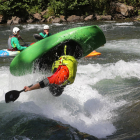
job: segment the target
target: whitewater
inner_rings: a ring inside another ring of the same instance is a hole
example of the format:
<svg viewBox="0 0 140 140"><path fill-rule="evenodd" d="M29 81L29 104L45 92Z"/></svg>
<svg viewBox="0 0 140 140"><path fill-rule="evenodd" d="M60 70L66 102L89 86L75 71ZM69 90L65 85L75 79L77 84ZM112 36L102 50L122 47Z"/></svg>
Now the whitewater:
<svg viewBox="0 0 140 140"><path fill-rule="evenodd" d="M140 42L139 38L140 26L140 22L120 22L116 21L116 22L79 23L63 24L51 24L50 32L53 34L70 28L89 25L98 25L103 31L107 39L107 43L95 51L101 52L101 56L89 59L83 58L78 61L77 74L74 84L67 86L60 97L53 97L47 88L21 93L17 101L7 104L5 102L5 93L11 90L20 90L29 85L34 84L46 77L51 75L51 73L33 73L18 77L11 75L9 68L10 63L13 58L0 58L0 110L2 118L5 117L4 113L17 111L24 113L31 113L44 116L51 119L59 121L65 124L68 124L78 129L79 131L87 133L101 139L113 139L118 138L128 139L125 137L132 138L139 137L136 129L132 132L137 134L133 137L127 134L131 132L131 128L129 122L122 123L121 120L131 121L129 117L121 115L123 111L132 114L128 108L134 107L134 103L139 103L140 97L139 98L140 74ZM21 36L29 43L35 41L32 35L34 33L41 32L44 24L26 24L17 26L21 28ZM0 25L0 40L2 40L0 44L0 49L3 49L7 47L7 38L11 31L11 27L7 25ZM133 118L137 118L139 114L135 114ZM121 129L127 127L129 128L125 131Z"/></svg>

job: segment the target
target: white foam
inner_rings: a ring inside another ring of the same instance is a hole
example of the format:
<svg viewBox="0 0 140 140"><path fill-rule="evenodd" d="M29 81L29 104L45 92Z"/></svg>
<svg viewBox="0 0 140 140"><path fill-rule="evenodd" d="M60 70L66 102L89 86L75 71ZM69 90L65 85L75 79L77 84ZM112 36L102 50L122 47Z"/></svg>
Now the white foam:
<svg viewBox="0 0 140 140"><path fill-rule="evenodd" d="M63 26L64 24L57 23L53 23L52 25L59 26Z"/></svg>
<svg viewBox="0 0 140 140"><path fill-rule="evenodd" d="M115 27L114 24L112 24L106 23L108 24L100 25L99 26L103 31L114 30Z"/></svg>
<svg viewBox="0 0 140 140"><path fill-rule="evenodd" d="M0 101L2 101L6 99L4 98L5 96L6 91L7 93L7 89L9 86L9 81L8 83L9 79L8 81L9 75L9 68L7 67L0 67Z"/></svg>
<svg viewBox="0 0 140 140"><path fill-rule="evenodd" d="M122 78L132 78L130 77L140 78L140 70L139 72L140 63L136 61L128 62L123 61L125 60L119 60L118 62L110 64L105 64L101 65L97 64L89 64L85 66L85 65L78 66L81 68L78 70L78 74L81 73L83 74L79 77L79 79L81 82L82 84L83 80L81 79L85 78L85 83L88 84L94 84L102 80L107 79L114 79L118 76L120 76ZM87 72L87 74L84 78L84 73L85 75Z"/></svg>
<svg viewBox="0 0 140 140"><path fill-rule="evenodd" d="M140 64L138 61L134 61L126 62L121 60L115 63L101 64L92 64L82 65L78 65L77 75L74 84L70 85L66 87L63 93L60 97L56 97L52 96L48 88L41 89L28 92L22 92L16 102L10 104L6 104L8 111L15 110L25 111L31 113L41 114L53 119L60 121L63 123L69 124L81 131L98 137L99 138L103 138L114 133L116 129L112 122L112 118L118 114L114 111L126 104L128 102L121 98L116 100L116 95L109 96L107 93L106 97L99 92L98 88L94 88L94 85L104 80L108 79L123 78L140 78L140 70L139 72ZM43 75L38 73L30 74L24 76L18 77L12 76L9 71L9 67L0 67L0 101L3 102L5 93L10 90L20 90L24 87L41 80L45 76L50 76L50 73ZM139 43L140 45L139 39L132 39L130 40L108 41L102 49L118 50L139 55L140 50ZM34 24L23 25L23 30L31 30L36 28L38 30L42 30L44 25ZM111 22L111 27L109 24L101 25L104 30L112 30L116 27ZM127 23L126 26L133 25L132 23ZM117 96L122 96L121 94L117 94ZM116 26L122 25L121 23ZM124 94L129 94L128 92Z"/></svg>
<svg viewBox="0 0 140 140"><path fill-rule="evenodd" d="M43 29L44 25L47 25L45 24L25 24L27 25L22 25L23 28L22 31L28 31L34 29L36 29L36 31L43 31ZM52 25L49 25L50 29Z"/></svg>
<svg viewBox="0 0 140 140"><path fill-rule="evenodd" d="M41 114L53 119L60 121L63 123L69 124L74 127L81 131L95 136L99 138L102 138L112 134L116 131L115 127L112 123L112 118L117 115L114 111L115 110L127 103L126 101L121 99L116 101L112 97L108 96L104 96L99 93L98 89L92 88L92 86L101 81L105 79L114 79L118 76L125 78L136 77L140 78L140 74L139 70L140 64L136 62L126 62L121 60L114 64L109 64L103 65L99 64L95 64L79 65L75 82L73 84L66 87L63 94L59 97L53 97L47 88L41 89L28 92L23 92L15 103L10 104L12 110L17 110L24 111L32 113ZM7 68L5 69L0 69L0 77L6 77L3 81L3 86L0 87L4 90L9 83L7 91L12 89L19 90L23 89L24 85L29 85L36 82L41 80L45 76L52 75L49 73L44 75L37 73L25 75L26 76L17 77L10 75ZM16 102L19 103L17 107ZM5 85L5 88L3 87Z"/></svg>
<svg viewBox="0 0 140 140"><path fill-rule="evenodd" d="M140 47L139 43L140 45L140 40L138 39L131 39L129 40L118 40L120 41L116 40L110 41L105 44L104 47L100 48L102 50L107 49L111 50L115 50L120 51L121 50L123 52L127 53L131 53L132 54L133 53L139 55L140 55L139 51L140 53Z"/></svg>
<svg viewBox="0 0 140 140"><path fill-rule="evenodd" d="M75 24L84 25L84 23L82 22L80 22Z"/></svg>
<svg viewBox="0 0 140 140"><path fill-rule="evenodd" d="M112 111L125 104L126 102L122 101L118 102L118 103L110 99L99 94L98 90L92 88L90 85L95 84L95 79L98 79L98 81L105 79L108 77L107 72L108 66L101 65L97 64L88 64L88 65L81 66L83 65L78 66L78 70L76 78L74 84L66 87L64 93L59 97L53 97L47 88L42 89L29 92L25 93L24 91L17 100L21 102L18 108L14 108L16 109L34 113L46 115L48 117L62 122L63 123L69 124L83 132L96 136L100 138L105 137L108 135L110 135L116 130L111 121L110 121L112 117L113 116L117 115L112 112ZM21 90L24 86L25 85L29 85L40 79L44 77L44 75L38 74L30 74L22 77L18 77L10 76L10 81L12 81L12 83L18 83L16 84L11 84L10 88L16 89L20 89ZM49 74L45 76L49 76L51 74ZM103 71L101 70L104 69Z"/></svg>
<svg viewBox="0 0 140 140"><path fill-rule="evenodd" d="M115 25L119 26L123 26L128 25L126 26L133 25L135 24L132 22L124 22L122 23L116 23Z"/></svg>

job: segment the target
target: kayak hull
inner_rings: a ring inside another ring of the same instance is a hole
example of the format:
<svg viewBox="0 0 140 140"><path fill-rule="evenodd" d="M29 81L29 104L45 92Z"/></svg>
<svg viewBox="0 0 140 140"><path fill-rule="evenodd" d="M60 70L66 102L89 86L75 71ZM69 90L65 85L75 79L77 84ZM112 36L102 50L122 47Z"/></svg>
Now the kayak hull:
<svg viewBox="0 0 140 140"><path fill-rule="evenodd" d="M2 49L4 50L0 50L0 57L4 57L15 56L21 52L19 51L10 51L7 49Z"/></svg>
<svg viewBox="0 0 140 140"><path fill-rule="evenodd" d="M64 47L65 45L69 46L67 48L66 54L74 56L76 59L80 59L80 58L84 57L94 50L98 48L106 43L106 40L104 34L101 29L97 26L93 25L95 26L87 26L74 28L57 33L39 41L30 46L26 49L24 50L18 55L14 58L10 65L10 73L16 76L20 76L28 73L32 73L33 69L34 63L37 59L40 59L40 63L45 63L50 66L51 66L54 61L59 57L64 54ZM57 54L57 58L56 56Z"/></svg>
<svg viewBox="0 0 140 140"><path fill-rule="evenodd" d="M94 51L92 52L86 56L84 57L89 58L101 55L101 53L99 52Z"/></svg>

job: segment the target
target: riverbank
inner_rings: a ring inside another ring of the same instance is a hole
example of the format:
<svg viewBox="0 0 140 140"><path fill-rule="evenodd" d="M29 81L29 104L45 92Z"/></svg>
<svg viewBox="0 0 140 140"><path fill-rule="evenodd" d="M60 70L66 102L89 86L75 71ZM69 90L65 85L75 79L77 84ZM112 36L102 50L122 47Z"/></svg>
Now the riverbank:
<svg viewBox="0 0 140 140"><path fill-rule="evenodd" d="M130 19L128 20L138 21L140 20L139 11L138 9L140 9L139 7L135 7L124 4L126 3L115 2L111 2L109 7L110 9L108 13L101 14L97 13L99 12L91 11L91 8L88 6L85 11L86 14L85 15L81 13L79 15L79 11L75 12L77 14L66 15L62 15L51 12L54 14L50 14L50 11L53 9L48 8L45 10L38 12L30 14L28 15L31 15L27 17L21 16L12 16L9 18L8 16L7 19L4 15L0 15L0 24L8 24L8 25L24 23L37 23L35 22L42 23L55 23L72 22L78 22L91 21L95 21L108 20L106 21L115 20L120 20L118 19L125 20L123 21Z"/></svg>
<svg viewBox="0 0 140 140"><path fill-rule="evenodd" d="M9 20L6 21L8 22L2 22L1 24L13 25L15 24L30 23L44 23L48 24L57 23L63 23L78 22L99 21L119 21L123 22L130 21L140 21L140 16L134 16L130 18L121 16L121 15L116 14L115 17L114 17L110 15L95 15L97 16L90 15L86 17L82 16L78 16L74 15L69 16L67 20L65 20L65 17L63 15L59 17L52 16L47 19L42 19L41 17L40 21L38 18L33 19L35 20L31 19L26 20L28 21L23 21L18 17L15 16L13 17ZM37 12L36 16L38 14Z"/></svg>

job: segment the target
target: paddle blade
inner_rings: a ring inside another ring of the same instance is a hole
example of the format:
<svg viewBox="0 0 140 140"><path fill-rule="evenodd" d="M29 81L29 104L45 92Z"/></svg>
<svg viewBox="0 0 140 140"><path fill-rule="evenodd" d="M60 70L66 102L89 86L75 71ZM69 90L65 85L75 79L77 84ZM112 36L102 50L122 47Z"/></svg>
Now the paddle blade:
<svg viewBox="0 0 140 140"><path fill-rule="evenodd" d="M14 102L19 96L20 95L20 91L13 90L8 92L5 94L5 102L8 103L12 101Z"/></svg>

